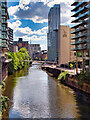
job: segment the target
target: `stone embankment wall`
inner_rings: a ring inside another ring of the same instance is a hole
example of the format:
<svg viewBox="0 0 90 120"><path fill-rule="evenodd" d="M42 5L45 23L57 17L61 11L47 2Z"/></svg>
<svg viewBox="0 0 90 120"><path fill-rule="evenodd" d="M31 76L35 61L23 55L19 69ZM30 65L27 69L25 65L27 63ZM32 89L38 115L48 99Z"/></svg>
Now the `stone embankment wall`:
<svg viewBox="0 0 90 120"><path fill-rule="evenodd" d="M84 82L81 86L78 81L74 75L67 74L67 79L65 80L60 80L60 82L76 90L78 90L87 94L90 94L90 85L89 85L85 83ZM62 71L56 68L46 67L44 67L42 65L42 69L46 70L49 74L57 79L59 75L61 72Z"/></svg>

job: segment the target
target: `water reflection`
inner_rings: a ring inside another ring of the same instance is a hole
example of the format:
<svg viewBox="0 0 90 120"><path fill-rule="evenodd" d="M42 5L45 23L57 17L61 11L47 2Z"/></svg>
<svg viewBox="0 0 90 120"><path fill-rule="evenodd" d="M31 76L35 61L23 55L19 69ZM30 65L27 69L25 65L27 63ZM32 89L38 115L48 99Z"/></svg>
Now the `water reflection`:
<svg viewBox="0 0 90 120"><path fill-rule="evenodd" d="M10 99L10 101L7 109L3 117L5 118L9 117L10 118L83 118L90 117L89 115L90 111L89 105L87 102L83 102L83 97L81 96L77 93L76 93L71 89L61 84L58 87L56 80L51 77L47 75L47 73L41 70L38 66L39 65L33 65L33 66L29 68L29 67L22 69L24 70L19 71L8 77L7 81L6 82L6 89L4 93L4 95L7 95ZM84 97L85 98L86 98L85 96Z"/></svg>

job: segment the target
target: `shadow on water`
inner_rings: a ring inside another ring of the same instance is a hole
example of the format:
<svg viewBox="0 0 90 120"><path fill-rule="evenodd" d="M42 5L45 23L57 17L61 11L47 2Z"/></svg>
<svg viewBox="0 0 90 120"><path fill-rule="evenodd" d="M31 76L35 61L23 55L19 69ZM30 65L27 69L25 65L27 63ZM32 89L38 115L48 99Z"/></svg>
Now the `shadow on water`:
<svg viewBox="0 0 90 120"><path fill-rule="evenodd" d="M8 102L8 106L5 112L4 113L3 118L9 118L9 114L10 108L11 108L13 104L14 90L14 89L18 83L18 79L19 77L23 77L28 76L29 70L29 66L25 66L22 70L14 72L14 74L9 76L8 77L5 82L6 83L5 88L5 90L3 94L5 96L9 96L7 97L11 100Z"/></svg>
<svg viewBox="0 0 90 120"><path fill-rule="evenodd" d="M82 118L87 119L89 119L90 117L90 107L89 100L90 100L87 96L82 94L78 92L76 92L70 88L61 84L57 87L54 86L55 88L55 91L52 91L53 89L50 88L54 87L51 85L52 84L50 83L55 81L52 81L52 77L48 76L48 81L49 79L48 83L50 90L49 88L49 90L50 94L49 92L50 108L51 118L79 118L81 120ZM52 92L53 92L54 97L52 99ZM55 80L57 83L56 79Z"/></svg>
<svg viewBox="0 0 90 120"><path fill-rule="evenodd" d="M38 65L32 65L32 67L26 67L23 69L14 73L13 75L10 75L6 81L6 89L4 93L4 95L8 96L10 99L7 109L3 116L3 118L45 118L89 118L90 116L90 106L87 99L88 97L85 95L83 95L78 92L76 92L70 88L61 84L57 85L57 80L51 77L44 71L42 71Z"/></svg>
<svg viewBox="0 0 90 120"><path fill-rule="evenodd" d="M86 119L84 118L90 119L90 96L88 96L79 92L76 92L74 96L76 100L77 109L79 110L78 113L79 115L80 113L80 117L82 120L82 118Z"/></svg>

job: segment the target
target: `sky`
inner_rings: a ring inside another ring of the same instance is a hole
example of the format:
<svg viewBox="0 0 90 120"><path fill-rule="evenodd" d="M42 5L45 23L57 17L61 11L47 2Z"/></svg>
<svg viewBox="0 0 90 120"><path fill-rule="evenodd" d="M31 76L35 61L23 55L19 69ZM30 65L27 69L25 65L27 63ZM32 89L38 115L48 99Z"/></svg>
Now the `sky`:
<svg viewBox="0 0 90 120"><path fill-rule="evenodd" d="M8 26L13 29L14 33L14 41L17 40L19 39L17 38L23 38L23 40L29 41L29 44L31 41L31 44L39 44L41 45L41 49L43 50L47 49L47 41L48 23L48 13L50 9L50 8L54 6L54 4L60 4L61 8L60 10L61 10L60 18L61 20L61 25L67 25L71 26L72 25L71 22L72 21L71 14L72 16L71 9L72 9L71 4L75 1L73 0L7 0L8 4L8 11L9 15Z"/></svg>

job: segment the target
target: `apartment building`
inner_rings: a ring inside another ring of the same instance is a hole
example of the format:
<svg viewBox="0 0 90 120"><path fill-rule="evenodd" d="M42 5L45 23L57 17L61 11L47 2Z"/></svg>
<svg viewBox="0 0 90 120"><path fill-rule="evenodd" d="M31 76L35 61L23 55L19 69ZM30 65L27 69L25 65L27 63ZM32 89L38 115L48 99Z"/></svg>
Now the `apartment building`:
<svg viewBox="0 0 90 120"><path fill-rule="evenodd" d="M8 45L7 30L7 19L9 19L8 13L7 10L7 0L1 0L0 3L0 60L1 58L0 64L1 62L0 66L1 70L0 68L1 75L0 73L1 77L0 75L0 80L3 80L7 77L8 73L8 66L9 64L7 63L11 62L11 59L8 59Z"/></svg>
<svg viewBox="0 0 90 120"><path fill-rule="evenodd" d="M71 16L76 18L75 19L74 21L73 19L72 23L76 23L75 24L72 28L75 30L70 33L75 35L73 36L75 37L70 38L75 41L71 44L74 45L74 49L73 47L72 51L76 51L76 59L78 64L79 59L81 60L82 64L82 68L85 69L85 68L90 71L90 1L84 0L78 1L78 0L74 2L71 6L74 6L74 9L72 9L72 13L73 12L75 13ZM78 65L77 67L77 73L78 71Z"/></svg>
<svg viewBox="0 0 90 120"><path fill-rule="evenodd" d="M12 30L9 26L8 28L8 43L9 51L12 52L13 52L13 28Z"/></svg>
<svg viewBox="0 0 90 120"><path fill-rule="evenodd" d="M76 51L72 51L73 48L74 50L74 45L73 44L75 40L73 39L71 39L70 44L70 61L73 62L71 61L76 61ZM71 32L69 33L71 33L76 29L71 28ZM71 34L71 38L74 37L74 34Z"/></svg>
<svg viewBox="0 0 90 120"><path fill-rule="evenodd" d="M48 61L52 61L56 62L57 60L56 61L57 55L56 50L57 48L56 47L58 36L57 38L58 34L58 31L60 23L60 4L57 4L53 6L50 10L48 16L48 26L47 41L47 50L48 48L47 57Z"/></svg>

